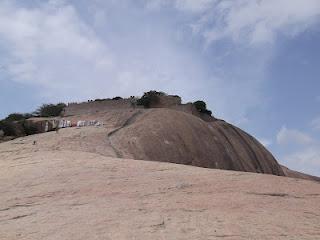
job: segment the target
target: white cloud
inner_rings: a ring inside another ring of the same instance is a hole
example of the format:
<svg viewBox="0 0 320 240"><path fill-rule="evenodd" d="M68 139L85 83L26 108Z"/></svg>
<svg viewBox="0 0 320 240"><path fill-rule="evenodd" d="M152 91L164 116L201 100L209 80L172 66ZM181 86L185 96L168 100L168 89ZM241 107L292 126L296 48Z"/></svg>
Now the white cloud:
<svg viewBox="0 0 320 240"><path fill-rule="evenodd" d="M217 68L218 57L221 62L227 62L229 65L228 71L222 67L223 75L216 74L210 86L212 92L211 97L212 101L217 112L224 113L222 117L228 117L228 120L232 119L233 123L239 123L246 115L248 110L262 104L265 100L261 93L261 85L267 75L268 67L276 53L275 43L279 35L293 37L306 30L313 29L319 21L320 7L318 0L239 0L235 1L225 0L151 0L146 2L157 9L170 7L189 15L183 19L184 23L189 26L193 35L184 37L189 39L194 37L198 39L199 35L205 44L204 49L207 50L223 45L230 45L223 50L225 55L220 54L213 58L217 62L212 62L213 68ZM238 102L233 101L233 96L237 96ZM231 62L236 62L236 65L232 66ZM241 60L237 59L238 56L242 56ZM224 96L218 93L223 92Z"/></svg>
<svg viewBox="0 0 320 240"><path fill-rule="evenodd" d="M247 42L251 44L272 43L278 34L284 34L288 36L294 36L308 29L319 22L320 10L320 5L318 0L244 0L234 1L222 0L212 9L207 9L206 14L200 18L197 24L193 28L202 33L208 43L227 38L231 39L236 42ZM208 29L207 25L214 26Z"/></svg>
<svg viewBox="0 0 320 240"><path fill-rule="evenodd" d="M178 9L176 10L192 13L201 13L207 10L208 10L208 8L212 7L215 2L217 2L217 0L147 0L146 3L147 8L152 9L158 9L164 7L172 7Z"/></svg>
<svg viewBox="0 0 320 240"><path fill-rule="evenodd" d="M180 0L176 0L175 5L176 8L180 10L196 12L202 12L206 10L210 7L212 7L212 4L216 2L216 0Z"/></svg>
<svg viewBox="0 0 320 240"><path fill-rule="evenodd" d="M62 87L66 87L72 85L67 82L72 76L72 72L81 71L86 69L78 69L77 63L84 68L89 64L94 68L99 68L102 62L105 69L112 68L112 58L106 47L103 44L95 35L93 31L80 20L74 8L54 1L38 8L32 9L23 8L11 3L7 2L0 3L1 14L0 15L0 41L9 51L7 58L4 63L9 74L13 76L12 80L28 83L38 84L50 88L54 85ZM83 84L84 78L77 78L78 84Z"/></svg>
<svg viewBox="0 0 320 240"><path fill-rule="evenodd" d="M296 170L314 175L319 176L320 176L320 148L319 144L314 146L308 147L302 150L295 152L284 157L283 159L288 165L293 167Z"/></svg>
<svg viewBox="0 0 320 240"><path fill-rule="evenodd" d="M312 129L319 130L320 130L320 117L318 117L316 118L311 121L311 126L314 128Z"/></svg>
<svg viewBox="0 0 320 240"><path fill-rule="evenodd" d="M277 143L280 145L286 145L293 144L304 145L313 143L315 141L308 135L298 130L292 129L287 129L287 127L285 126L283 126L278 133L276 137Z"/></svg>
<svg viewBox="0 0 320 240"><path fill-rule="evenodd" d="M51 100L64 101L118 95L128 96L134 94L141 94L144 90L157 89L164 90L171 89L176 90L184 84L184 89L175 93L188 93L197 83L192 83L192 79L203 80L202 68L193 55L176 47L171 39L171 32L156 27L150 28L147 21L141 23L139 18L128 19L125 26L131 30L121 29L121 25L116 30L110 22L114 20L116 24L123 24L122 19L111 19L102 11L111 9L107 7L99 9L100 17L94 16L94 25L99 27L103 26L104 30L97 33L94 29L78 11L74 6L63 1L55 1L45 2L34 7L24 7L14 1L2 1L0 5L0 50L6 53L0 56L0 64L5 66L7 72L15 82L31 84L42 87L43 91L38 93ZM116 9L120 14L126 15L128 9ZM186 86L184 82L190 82ZM139 28L135 28L139 24Z"/></svg>
<svg viewBox="0 0 320 240"><path fill-rule="evenodd" d="M314 175L320 176L320 144L318 140L301 131L294 129L289 129L284 126L278 133L276 139L278 144L282 151L281 158L279 158L281 162L290 168L302 172Z"/></svg>

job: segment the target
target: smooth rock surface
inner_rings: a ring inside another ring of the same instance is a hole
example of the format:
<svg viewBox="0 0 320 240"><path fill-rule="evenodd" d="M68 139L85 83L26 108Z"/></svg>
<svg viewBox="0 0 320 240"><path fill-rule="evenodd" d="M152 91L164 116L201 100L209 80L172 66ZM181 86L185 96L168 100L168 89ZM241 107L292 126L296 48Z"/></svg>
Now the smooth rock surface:
<svg viewBox="0 0 320 240"><path fill-rule="evenodd" d="M123 239L232 239L276 239L308 239L312 240L320 238L320 184L315 182L271 175L209 169L166 163L122 159L108 157L86 152L66 150L45 150L40 143L32 144L33 138L22 139L0 144L0 240L39 240L48 239L52 240Z"/></svg>

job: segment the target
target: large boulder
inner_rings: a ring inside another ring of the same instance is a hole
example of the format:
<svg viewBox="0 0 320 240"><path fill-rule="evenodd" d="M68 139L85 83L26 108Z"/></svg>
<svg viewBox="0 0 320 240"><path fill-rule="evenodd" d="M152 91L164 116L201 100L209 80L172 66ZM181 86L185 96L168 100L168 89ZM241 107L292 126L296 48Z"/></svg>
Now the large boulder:
<svg viewBox="0 0 320 240"><path fill-rule="evenodd" d="M271 174L283 176L285 174L276 160L268 150L254 138L240 129L232 125L220 120L209 122L204 121L200 118L184 112L167 109L153 109L143 114L132 123L116 132L111 136L112 144L118 149L122 156L130 158L165 162L169 161L175 163L190 165L208 168L213 168Z"/></svg>

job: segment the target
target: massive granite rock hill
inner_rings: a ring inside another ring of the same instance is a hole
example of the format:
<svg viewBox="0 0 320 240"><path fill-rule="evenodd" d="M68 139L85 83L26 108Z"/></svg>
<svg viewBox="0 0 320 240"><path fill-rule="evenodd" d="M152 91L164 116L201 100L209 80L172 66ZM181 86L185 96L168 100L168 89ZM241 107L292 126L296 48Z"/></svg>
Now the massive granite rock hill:
<svg viewBox="0 0 320 240"><path fill-rule="evenodd" d="M262 173L320 181L320 178L293 171L279 164L273 156L257 139L240 129L224 121L199 112L192 103L182 104L179 96L161 96L157 103L151 105L152 109L146 109L131 106L130 99L110 100L69 105L64 112L67 119L75 120L84 117L91 120L94 116L106 126L112 129L107 134L107 141L115 153L116 157L124 157L136 159L177 163L201 167Z"/></svg>
<svg viewBox="0 0 320 240"><path fill-rule="evenodd" d="M301 178L320 181L319 178L296 172L280 165L268 150L252 136L240 129L224 121L199 112L192 103L181 104L181 99L176 96L163 96L158 103L147 109L132 105L130 99L110 100L73 104L68 105L65 109L63 119L74 123L81 120L96 120L102 124L98 127L73 128L65 129L53 137L51 132L42 135L32 136L45 149L75 150L101 154L105 156L143 160L167 162L210 168L260 173ZM45 118L28 119L29 124L33 124L39 129L44 129L48 121L50 126L59 119Z"/></svg>

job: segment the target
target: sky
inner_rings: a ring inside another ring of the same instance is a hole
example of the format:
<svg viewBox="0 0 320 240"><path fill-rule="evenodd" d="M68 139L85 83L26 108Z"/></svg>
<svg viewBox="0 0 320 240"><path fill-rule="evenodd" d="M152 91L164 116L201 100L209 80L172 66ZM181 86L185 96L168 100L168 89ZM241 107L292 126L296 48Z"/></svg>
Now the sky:
<svg viewBox="0 0 320 240"><path fill-rule="evenodd" d="M99 98L139 95L148 90L158 90L182 96L184 102L204 100L215 117L221 118L242 128L259 140L271 151L279 162L293 169L320 176L320 0L113 0L0 0L0 119L13 112L32 112L43 103L78 102Z"/></svg>

